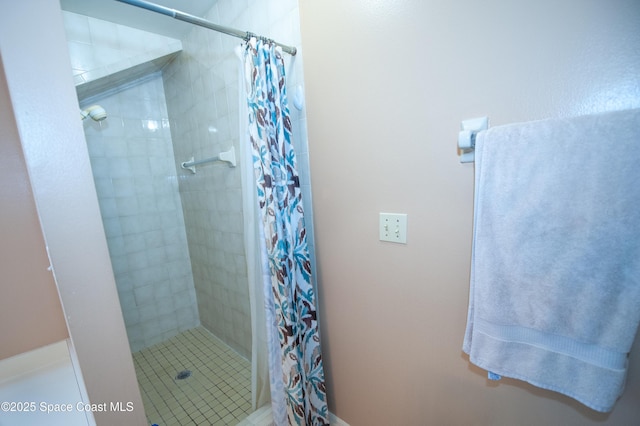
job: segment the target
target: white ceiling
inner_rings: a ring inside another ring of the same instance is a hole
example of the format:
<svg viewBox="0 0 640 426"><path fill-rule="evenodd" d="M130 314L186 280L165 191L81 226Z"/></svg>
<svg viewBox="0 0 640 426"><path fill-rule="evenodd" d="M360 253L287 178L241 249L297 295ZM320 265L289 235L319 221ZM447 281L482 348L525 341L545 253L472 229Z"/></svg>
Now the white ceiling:
<svg viewBox="0 0 640 426"><path fill-rule="evenodd" d="M62 9L68 11L152 32L179 39L189 31L194 26L162 14L150 11L114 0L60 0ZM202 17L218 0L152 0L150 2L196 16Z"/></svg>

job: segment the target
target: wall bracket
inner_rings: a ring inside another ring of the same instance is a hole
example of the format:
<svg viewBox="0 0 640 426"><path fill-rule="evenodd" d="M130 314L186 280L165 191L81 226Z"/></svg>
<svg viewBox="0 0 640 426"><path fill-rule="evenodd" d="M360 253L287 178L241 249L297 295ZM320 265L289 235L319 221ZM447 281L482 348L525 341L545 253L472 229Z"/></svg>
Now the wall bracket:
<svg viewBox="0 0 640 426"><path fill-rule="evenodd" d="M474 162L475 156L475 144L476 136L479 131L488 129L488 117L481 117L461 121L461 130L458 136L458 144L460 159L460 163L465 163Z"/></svg>

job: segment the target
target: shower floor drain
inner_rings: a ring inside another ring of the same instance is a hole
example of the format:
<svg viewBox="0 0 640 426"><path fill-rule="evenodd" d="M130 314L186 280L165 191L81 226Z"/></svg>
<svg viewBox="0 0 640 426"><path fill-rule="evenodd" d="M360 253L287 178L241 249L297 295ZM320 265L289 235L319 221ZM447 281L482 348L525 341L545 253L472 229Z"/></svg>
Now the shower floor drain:
<svg viewBox="0 0 640 426"><path fill-rule="evenodd" d="M192 374L193 373L189 370L182 370L184 371L180 371L175 377L176 380L183 380L191 376Z"/></svg>

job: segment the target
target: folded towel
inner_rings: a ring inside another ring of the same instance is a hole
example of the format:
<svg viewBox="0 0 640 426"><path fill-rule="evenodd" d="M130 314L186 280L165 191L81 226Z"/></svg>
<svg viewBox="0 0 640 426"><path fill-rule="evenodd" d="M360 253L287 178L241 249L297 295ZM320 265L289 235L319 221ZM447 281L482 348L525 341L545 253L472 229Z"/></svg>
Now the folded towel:
<svg viewBox="0 0 640 426"><path fill-rule="evenodd" d="M476 138L474 232L468 319L463 348L472 363L497 375L524 380L536 386L565 394L598 411L609 412L624 389L628 355L640 322L640 109L566 119L555 119L496 127L479 133Z"/></svg>

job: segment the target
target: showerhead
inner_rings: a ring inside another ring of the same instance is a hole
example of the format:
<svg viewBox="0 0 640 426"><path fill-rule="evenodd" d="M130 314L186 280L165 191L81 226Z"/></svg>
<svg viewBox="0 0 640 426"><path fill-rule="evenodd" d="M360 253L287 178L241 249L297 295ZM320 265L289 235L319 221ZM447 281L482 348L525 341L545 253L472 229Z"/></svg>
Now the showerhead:
<svg viewBox="0 0 640 426"><path fill-rule="evenodd" d="M89 117L96 121L101 121L107 118L107 114L105 109L99 105L92 105L81 111L81 115L82 121L88 117Z"/></svg>

